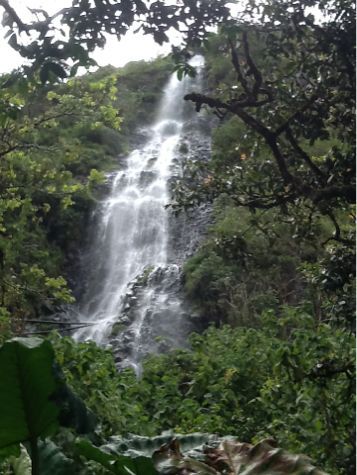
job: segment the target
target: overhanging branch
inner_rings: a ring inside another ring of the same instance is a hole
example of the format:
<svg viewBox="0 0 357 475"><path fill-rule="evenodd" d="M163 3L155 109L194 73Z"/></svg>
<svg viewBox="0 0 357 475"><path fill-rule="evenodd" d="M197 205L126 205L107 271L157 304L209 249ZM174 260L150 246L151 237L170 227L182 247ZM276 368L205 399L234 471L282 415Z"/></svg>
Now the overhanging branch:
<svg viewBox="0 0 357 475"><path fill-rule="evenodd" d="M191 93L184 96L184 100L190 100L196 104L196 109L200 110L202 105L207 105L212 108L216 109L226 109L239 117L256 132L263 137L271 150L276 160L280 172L285 184L292 184L295 182L294 178L289 171L285 159L278 146L275 134L268 129L259 119L257 119L236 104L230 104L217 99L200 94L195 93Z"/></svg>

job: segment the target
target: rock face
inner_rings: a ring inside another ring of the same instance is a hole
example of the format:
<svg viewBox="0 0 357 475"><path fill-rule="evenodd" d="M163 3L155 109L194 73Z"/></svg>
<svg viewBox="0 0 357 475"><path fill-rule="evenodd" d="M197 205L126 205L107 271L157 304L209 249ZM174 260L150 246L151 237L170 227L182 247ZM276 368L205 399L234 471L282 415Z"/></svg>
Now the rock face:
<svg viewBox="0 0 357 475"><path fill-rule="evenodd" d="M172 261L182 266L185 260L195 252L204 235L206 228L210 221L210 216L211 208L209 204L205 204L188 213L182 212L177 215L171 213L169 216L169 227L170 231L169 248L169 254ZM176 180L190 180L191 178L186 175L185 171L189 163L200 161L209 161L211 154L211 121L206 117L197 114L192 116L184 125L183 130L176 157L173 161L172 174L170 181L171 190L175 187ZM175 198L171 191L171 199Z"/></svg>
<svg viewBox="0 0 357 475"><path fill-rule="evenodd" d="M202 237L209 220L209 207L203 207L190 216L182 213L176 217L168 205L173 198L172 193L176 181L184 176L187 163L198 160L208 160L210 156L210 123L204 116L196 114L190 105L183 101L184 94L193 87L200 87L203 75L199 74L196 79L186 78L181 82L172 76L167 86L154 124L141 133L148 138L125 160L120 159L121 170L112 176L112 189L108 197L99 207L96 214L95 239L89 250L84 270L86 286L82 304L79 309L80 320L90 321L94 324L78 331L74 336L79 339L95 339L99 344L112 346L119 366L131 365L139 369L141 358L149 353L166 351L173 347L185 345L188 334L195 328L193 314L183 295L182 276L182 264L193 253Z"/></svg>
<svg viewBox="0 0 357 475"><path fill-rule="evenodd" d="M129 364L137 364L146 353L164 352L176 346L185 346L185 336L192 331L194 326L190 319L189 309L183 301L181 283L181 269L176 265L172 264L164 268L154 268L144 279L140 277L132 283L123 299L123 305L118 317L117 322L113 325L109 339L110 343L114 350L118 363Z"/></svg>

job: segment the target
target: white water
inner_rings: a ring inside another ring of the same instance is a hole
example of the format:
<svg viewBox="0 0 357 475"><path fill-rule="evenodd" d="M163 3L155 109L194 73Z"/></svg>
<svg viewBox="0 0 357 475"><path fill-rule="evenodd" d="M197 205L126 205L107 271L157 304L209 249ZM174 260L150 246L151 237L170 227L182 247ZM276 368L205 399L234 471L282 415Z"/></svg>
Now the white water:
<svg viewBox="0 0 357 475"><path fill-rule="evenodd" d="M144 145L131 153L127 159L126 169L117 172L113 179L110 195L102 204L96 247L92 252L98 254L100 259L97 272L94 264L94 278L90 289L85 298L86 302L81 309L80 320L91 321L93 325L80 330L74 335L78 340L91 339L100 344L106 343L112 328L123 308L123 299L131 283L147 269L165 268L168 264L168 212L165 207L170 201L168 182L172 172L172 163L175 157L185 121L185 107L183 97L197 79L185 78L180 82L174 73L165 88L155 123L146 130L149 138ZM149 306L152 307L154 288L148 288L141 297L140 305L131 328L133 343L131 359L134 364L137 360L142 330ZM198 67L202 66L203 58L196 56L191 64ZM160 305L160 301L165 301L165 295L160 295L155 301L155 305Z"/></svg>

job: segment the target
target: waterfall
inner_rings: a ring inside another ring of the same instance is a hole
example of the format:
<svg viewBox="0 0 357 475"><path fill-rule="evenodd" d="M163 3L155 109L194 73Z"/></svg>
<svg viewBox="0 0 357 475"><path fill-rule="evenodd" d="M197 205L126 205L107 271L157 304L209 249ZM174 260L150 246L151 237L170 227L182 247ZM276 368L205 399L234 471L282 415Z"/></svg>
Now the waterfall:
<svg viewBox="0 0 357 475"><path fill-rule="evenodd" d="M192 87L200 85L203 58L196 55L190 63L198 68L198 74L196 78L185 77L181 82L174 73L167 83L153 124L146 128L147 141L128 156L125 169L113 174L110 195L100 205L96 237L90 251L91 258L90 269L88 269L90 284L80 309L80 320L91 321L92 325L77 331L74 337L80 340L95 340L99 345L113 341L113 328L128 307L128 301L136 301L129 325L115 339L128 347L126 358L132 366L137 366L142 354L149 350L143 348L145 339L150 332L148 323L161 327L156 333L156 343L161 333L180 344L176 319L182 310L180 299L168 294L168 289L173 282L179 278L179 266L172 260L168 244L170 235L169 212L165 206L171 201L169 182L172 177L175 159L178 153L178 146L190 114L191 106L183 101L183 97ZM139 280L147 282L134 295L135 285ZM155 321L155 315L161 315L159 320ZM153 340L146 345L155 345Z"/></svg>

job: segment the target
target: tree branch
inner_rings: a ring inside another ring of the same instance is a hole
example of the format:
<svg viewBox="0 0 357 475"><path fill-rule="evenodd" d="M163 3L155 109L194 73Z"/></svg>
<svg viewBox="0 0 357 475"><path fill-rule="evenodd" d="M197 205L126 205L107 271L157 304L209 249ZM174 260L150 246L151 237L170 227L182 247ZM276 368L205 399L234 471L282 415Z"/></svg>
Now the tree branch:
<svg viewBox="0 0 357 475"><path fill-rule="evenodd" d="M208 105L209 107L217 109L222 108L227 110L240 117L243 121L264 138L267 144L270 148L276 160L280 172L285 184L293 184L295 181L288 169L285 159L278 146L275 134L268 129L263 123L245 111L237 104L232 104L226 103L218 99L212 98L201 94L191 93L184 96L184 100L189 100L197 104L195 108L199 110L202 104Z"/></svg>
<svg viewBox="0 0 357 475"><path fill-rule="evenodd" d="M314 203L317 203L324 200L330 200L334 198L341 198L345 200L350 204L354 204L356 200L356 191L355 186L351 184L351 185L332 186L330 187L324 188L314 192L312 196Z"/></svg>
<svg viewBox="0 0 357 475"><path fill-rule="evenodd" d="M238 82L240 83L245 93L239 100L232 101L231 104L237 107L243 108L246 107L257 107L262 106L272 101L273 99L271 91L267 88L262 88L263 81L261 74L250 55L247 34L246 31L243 35L244 49L247 63L254 77L255 81L252 89L249 88L248 81L244 76L240 65L237 51L231 39L228 40L231 51L231 60L237 75ZM267 96L267 98L262 100L257 100L260 94Z"/></svg>
<svg viewBox="0 0 357 475"><path fill-rule="evenodd" d="M238 54L235 48L231 39L228 39L231 51L231 60L235 70L237 74L237 78L239 82L248 96L252 93L249 89L247 81L244 77L242 73L239 61Z"/></svg>
<svg viewBox="0 0 357 475"><path fill-rule="evenodd" d="M335 234L322 243L322 246L325 246L329 241L334 240L341 243L349 246L354 244L355 243L351 240L345 239L341 237L341 230L336 218L332 212L328 212L327 215L331 220L335 228Z"/></svg>
<svg viewBox="0 0 357 475"><path fill-rule="evenodd" d="M354 369L355 369L355 365L353 361L347 362L339 366L334 360L325 362L318 363L314 369L309 373L306 376L313 379L313 378L328 377L333 377L339 374L345 373L346 376L353 375Z"/></svg>
<svg viewBox="0 0 357 475"><path fill-rule="evenodd" d="M313 172L316 176L318 176L320 182L325 182L325 176L321 170L316 166L310 158L308 154L300 147L295 138L289 126L287 126L285 130L285 133L286 137L293 148L300 156L305 162Z"/></svg>
<svg viewBox="0 0 357 475"><path fill-rule="evenodd" d="M247 63L255 79L255 84L254 84L252 92L254 97L258 97L257 96L259 92L263 81L262 79L262 75L261 73L254 62L250 54L248 38L248 36L247 31L243 32L243 45Z"/></svg>
<svg viewBox="0 0 357 475"><path fill-rule="evenodd" d="M29 25L25 24L20 18L15 10L10 5L7 0L0 0L0 6L4 8L5 11L17 25L20 31L24 31L28 32L30 28L29 29Z"/></svg>

